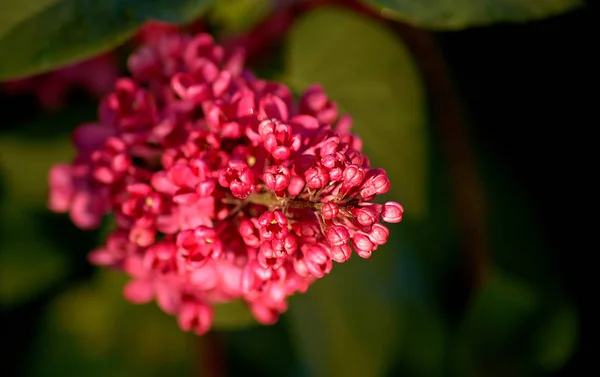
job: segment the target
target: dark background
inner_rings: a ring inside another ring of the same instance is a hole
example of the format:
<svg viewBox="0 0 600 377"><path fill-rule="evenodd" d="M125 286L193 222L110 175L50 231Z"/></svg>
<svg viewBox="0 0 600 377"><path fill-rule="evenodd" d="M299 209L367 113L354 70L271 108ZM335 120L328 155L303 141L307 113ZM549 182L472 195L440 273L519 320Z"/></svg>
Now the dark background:
<svg viewBox="0 0 600 377"><path fill-rule="evenodd" d="M459 91L466 100L474 144L494 155L498 164L506 165L523 188L534 209L535 219L540 225L546 242L546 256L555 267L569 295L577 302L581 315L580 342L571 360L557 375L570 376L592 373L598 368L584 369L585 353L590 351L589 312L582 310L593 289L590 284L593 278L585 272L595 247L592 202L591 202L594 153L597 147L594 128L598 118L594 113L597 77L593 37L598 31L598 19L597 6L590 4L588 9L544 20L521 25L500 25L455 32L438 34L440 45L452 72Z"/></svg>

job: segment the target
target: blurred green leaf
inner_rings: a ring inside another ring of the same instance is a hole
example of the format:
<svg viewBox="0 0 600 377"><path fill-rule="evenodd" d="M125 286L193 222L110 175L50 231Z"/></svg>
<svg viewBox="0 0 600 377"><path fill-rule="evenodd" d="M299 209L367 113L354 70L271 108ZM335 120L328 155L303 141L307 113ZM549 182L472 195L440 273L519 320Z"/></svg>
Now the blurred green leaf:
<svg viewBox="0 0 600 377"><path fill-rule="evenodd" d="M386 376L392 370L394 375L408 375L418 377L439 376L442 372L446 338L444 324L438 310L432 304L419 266L414 264L406 247L399 247L398 239L392 239L390 247L380 250L369 260L365 261L355 256L342 266L335 266L330 276L316 282L307 293L293 297L286 318L293 331L293 339L308 370L307 374L311 376Z"/></svg>
<svg viewBox="0 0 600 377"><path fill-rule="evenodd" d="M444 375L444 360L446 353L445 346L446 336L443 321L437 308L417 300L404 300L399 303L399 320L402 324L402 329L397 335L400 339L400 348L396 356L396 366L399 370L391 375L420 377L439 376Z"/></svg>
<svg viewBox="0 0 600 377"><path fill-rule="evenodd" d="M199 16L212 0L104 0L100 1L84 0L21 0L0 2L0 81L34 74L46 71L93 56L113 48L127 40L144 22L153 19L179 23L189 23Z"/></svg>
<svg viewBox="0 0 600 377"><path fill-rule="evenodd" d="M374 279L381 282L390 281L390 275L382 276L378 270L384 262L390 260L383 255L393 251L389 249L379 250L372 260L365 261L355 256L342 266L335 266L330 276L315 283L306 294L292 298L288 317L294 333L294 340L304 361L308 363L309 375L333 377L342 376L383 376L391 366L396 350L396 337L399 331L393 299L384 297L377 291L380 286L373 286Z"/></svg>
<svg viewBox="0 0 600 377"><path fill-rule="evenodd" d="M321 83L328 94L355 119L354 131L364 139L364 149L374 166L385 167L393 184L392 198L402 201L411 217L417 217L426 210L425 198L427 158L425 102L420 79L415 66L405 46L389 31L377 23L345 10L333 8L322 8L301 18L290 33L287 49L287 80L296 92L302 91L311 83ZM401 259L408 252L402 249L398 232L402 227L391 226L392 236L387 246L379 249L369 261L355 256L342 266L335 266L330 276L315 283L307 293L293 298L288 317L295 334L295 340L308 365L311 376L380 376L389 371L401 341L397 335L408 329L398 306L400 296L421 298L424 293L422 278L417 266ZM407 280L415 284L403 285Z"/></svg>
<svg viewBox="0 0 600 377"><path fill-rule="evenodd" d="M190 375L195 356L191 342L198 338L180 331L174 318L165 314L155 305L133 305L124 299L121 292L127 277L122 273L103 269L92 282L75 286L60 296L50 305L41 331L30 354L32 362L28 363L28 375L34 376L47 375L68 377L85 375L89 377L122 376L126 377L143 376Z"/></svg>
<svg viewBox="0 0 600 377"><path fill-rule="evenodd" d="M215 0L209 14L209 21L217 24L225 29L227 33L237 33L245 31L249 29L268 16L273 7L272 2L263 0Z"/></svg>
<svg viewBox="0 0 600 377"><path fill-rule="evenodd" d="M535 342L536 350L536 362L543 368L549 371L553 371L558 369L566 363L575 349L577 343L578 333L578 320L576 311L571 305L565 305L549 315L540 328Z"/></svg>
<svg viewBox="0 0 600 377"><path fill-rule="evenodd" d="M478 163L482 176L487 198L486 206L488 214L489 235L493 249L494 260L497 267L512 277L526 281L535 294L538 300L535 318L527 330L513 336L513 340L500 351L506 353L508 349L518 347L525 354L520 361L522 369L527 368L540 374L541 369L556 370L567 362L574 349L577 336L577 318L573 308L565 303L563 284L560 278L559 266L555 265L552 255L554 245L546 245L529 198L517 182L514 175L484 153L486 147L480 145ZM518 364L513 357L508 363Z"/></svg>
<svg viewBox="0 0 600 377"><path fill-rule="evenodd" d="M383 8L380 12L385 16L402 20L422 27L436 29L460 29L469 27L486 25L498 22L523 22L552 16L576 9L584 4L584 0L459 0L366 0L379 8Z"/></svg>
<svg viewBox="0 0 600 377"><path fill-rule="evenodd" d="M288 81L297 92L303 90L312 83L320 83L331 98L338 102L343 112L348 112L355 120L353 131L363 139L365 153L374 162L373 166L386 168L392 183L394 198L402 203L409 217L417 217L426 212L427 168L428 145L426 137L426 106L423 87L417 68L407 49L400 39L379 23L342 9L324 8L311 13L299 20L291 32L287 49Z"/></svg>
<svg viewBox="0 0 600 377"><path fill-rule="evenodd" d="M488 234L493 250L494 261L497 267L511 276L521 279L525 279L535 288L536 292L554 292L559 295L562 283L560 279L556 278L559 273L549 257L553 246L545 244L545 240L541 231L539 222L532 207L531 199L519 184L515 176L500 163L487 156L484 150L480 150L478 154L477 162L486 196L487 223L490 230ZM477 148L484 149L485 144Z"/></svg>
<svg viewBox="0 0 600 377"><path fill-rule="evenodd" d="M227 366L228 376L236 376L291 377L297 359L287 329L285 321L280 321L273 325L248 327L237 329L232 329L220 332L227 354Z"/></svg>
<svg viewBox="0 0 600 377"><path fill-rule="evenodd" d="M236 300L231 302L215 305L214 310L215 311L214 316L213 328L220 330L238 329L258 325L257 321L252 315L246 303L242 300Z"/></svg>
<svg viewBox="0 0 600 377"><path fill-rule="evenodd" d="M49 168L55 163L68 160L73 155L68 136L64 131L75 126L89 115L89 108L83 106L75 111L66 111L48 116L44 116L20 125L16 131L0 134L0 175L3 184L2 197L0 197L0 221L2 225L0 237L0 305L5 306L13 306L25 302L64 278L68 272L69 264L66 253L43 232L38 218L39 211L45 211L48 190L46 178Z"/></svg>
<svg viewBox="0 0 600 377"><path fill-rule="evenodd" d="M516 375L524 372L526 366L523 362L527 344L523 342L523 336L540 305L540 301L534 290L527 284L495 271L485 285L473 298L468 308L456 339L458 343L455 346L457 366L460 370L459 375L465 376L486 374L492 376Z"/></svg>
<svg viewBox="0 0 600 377"><path fill-rule="evenodd" d="M545 245L527 196L513 174L492 158L483 142L472 147L476 150L478 170L486 196L486 223L496 272L478 294L473 298L464 318L453 347L453 357L460 376L528 376L542 373L541 367L552 370L562 366L572 353L577 332L577 321L569 306L556 305L565 301L558 272L552 266L551 250Z"/></svg>
<svg viewBox="0 0 600 377"><path fill-rule="evenodd" d="M2 227L0 237L0 307L9 307L23 303L32 298L45 289L49 289L52 285L65 277L68 266L66 256L46 239L40 237L34 219L34 214L20 207L14 202L3 199L0 203L0 223Z"/></svg>
<svg viewBox="0 0 600 377"><path fill-rule="evenodd" d="M0 134L0 173L6 186L4 194L9 202L16 202L29 208L36 206L40 208L46 206L48 190L47 179L48 172L51 166L60 162L69 162L74 155L74 149L71 144L69 135L77 125L96 117L96 106L83 105L67 109L57 113L49 114L42 114L33 120L19 124L14 130Z"/></svg>
<svg viewBox="0 0 600 377"><path fill-rule="evenodd" d="M463 330L476 337L475 341L499 340L511 336L511 332L515 331L533 313L539 303L533 290L525 284L502 275L496 272L479 293L475 296L468 309L466 316Z"/></svg>
<svg viewBox="0 0 600 377"><path fill-rule="evenodd" d="M5 177L7 188L6 196L26 206L44 206L47 201L48 186L47 181L48 172L51 166L59 162L69 162L73 155L73 149L66 134L62 139L29 140L11 135L12 136L0 136L0 173ZM47 124L51 126L51 122Z"/></svg>

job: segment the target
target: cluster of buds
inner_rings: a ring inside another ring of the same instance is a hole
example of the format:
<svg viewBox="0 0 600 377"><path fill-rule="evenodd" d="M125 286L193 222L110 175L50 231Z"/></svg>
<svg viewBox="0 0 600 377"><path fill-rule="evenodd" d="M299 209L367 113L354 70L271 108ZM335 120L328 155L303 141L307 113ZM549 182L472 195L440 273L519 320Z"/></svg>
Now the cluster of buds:
<svg viewBox="0 0 600 377"><path fill-rule="evenodd" d="M337 107L317 85L310 87L295 104L289 89L282 84L260 80L244 69L243 51L224 51L207 33L194 36L171 34L139 49L127 61L132 78L121 78L100 105L98 122L80 125L72 137L78 153L71 164L54 165L49 174L50 194L49 207L56 212L69 212L73 222L82 229L97 228L106 214L114 215L116 226L103 247L90 252L91 263L125 271L131 278L124 288L125 298L140 304L154 299L165 312L177 316L180 328L202 334L211 328L214 305L243 298L257 320L264 324L272 324L287 307L287 297L297 292L305 292L312 283L330 272L334 262L343 263L354 253L366 259L388 239L389 231L381 222L401 222L403 207L394 201L379 205L371 201L391 188L386 171L370 167L368 159L361 153L361 140L350 132L351 118L338 115Z"/></svg>

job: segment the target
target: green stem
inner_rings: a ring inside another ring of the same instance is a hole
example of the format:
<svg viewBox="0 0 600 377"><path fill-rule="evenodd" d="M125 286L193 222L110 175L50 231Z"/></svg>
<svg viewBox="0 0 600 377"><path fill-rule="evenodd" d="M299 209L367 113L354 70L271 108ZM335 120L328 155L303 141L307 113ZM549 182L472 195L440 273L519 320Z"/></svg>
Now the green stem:
<svg viewBox="0 0 600 377"><path fill-rule="evenodd" d="M307 200L300 200L281 198L270 192L263 192L261 193L253 193L245 200L246 202L265 206L271 210L280 209L296 208L299 209L309 209L314 211L318 211L323 207L323 203L309 201Z"/></svg>
<svg viewBox="0 0 600 377"><path fill-rule="evenodd" d="M274 209L278 207L282 207L284 202L284 198L279 198L271 192L262 192L258 193L252 193L244 202L255 204L262 205L270 209Z"/></svg>

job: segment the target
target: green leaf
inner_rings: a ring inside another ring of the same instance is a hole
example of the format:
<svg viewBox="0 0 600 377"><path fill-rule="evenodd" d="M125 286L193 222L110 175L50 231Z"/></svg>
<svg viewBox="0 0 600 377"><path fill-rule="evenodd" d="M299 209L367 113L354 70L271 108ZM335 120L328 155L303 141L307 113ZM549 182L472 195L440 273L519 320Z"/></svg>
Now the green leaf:
<svg viewBox="0 0 600 377"><path fill-rule="evenodd" d="M47 239L40 237L39 231L36 227L34 214L26 209L19 206L16 202L7 200L0 200L0 223L2 227L0 237L0 307L9 307L24 303L46 289L50 288L53 284L64 278L68 270L67 256L53 244L49 243Z"/></svg>
<svg viewBox="0 0 600 377"><path fill-rule="evenodd" d="M387 29L378 23L342 9L325 8L316 11L299 20L291 32L287 48L288 82L297 91L303 90L312 83L321 83L330 97L337 101L342 111L350 114L355 120L353 131L364 140L364 151L376 167L386 168L392 183L394 198L403 204L408 217L416 217L426 212L427 168L428 145L426 137L426 107L422 83L414 62L404 44Z"/></svg>
<svg viewBox="0 0 600 377"><path fill-rule="evenodd" d="M5 177L7 186L7 196L24 205L31 206L43 206L47 201L48 186L47 181L48 172L51 166L60 162L68 162L72 158L73 150L66 135L63 139L33 140L25 141L19 137L9 136L0 138L0 163L2 167L2 173Z"/></svg>
<svg viewBox="0 0 600 377"><path fill-rule="evenodd" d="M491 157L485 143L473 146L477 157L476 162L486 196L486 219L490 249L496 271L484 287L474 298L469 307L452 350L461 376L521 376L538 375L546 370L556 370L566 362L573 351L577 334L577 319L571 307L565 303L564 292L559 274L548 255L548 251L527 197L511 173Z"/></svg>
<svg viewBox="0 0 600 377"><path fill-rule="evenodd" d="M529 328L541 303L539 297L529 285L495 271L484 286L471 301L456 338L457 344L453 347L456 352L455 359L460 370L459 375L479 375L484 372L490 376L516 375L517 371L521 374L530 362L523 359L527 352L527 344L523 340L523 335Z"/></svg>
<svg viewBox="0 0 600 377"><path fill-rule="evenodd" d="M400 338L400 347L397 353L397 365L398 371L389 375L400 375L417 377L440 376L444 374L445 338L446 338L444 326L440 313L435 307L416 300L404 300L400 303L398 320L402 325L401 332L396 335Z"/></svg>
<svg viewBox="0 0 600 377"><path fill-rule="evenodd" d="M551 262L552 258L548 258L548 246L544 238L539 219L536 219L534 210L527 194L519 184L516 176L496 160L487 156L484 150L478 150L477 155L478 170L481 174L482 185L486 194L486 219L489 229L488 236L493 248L492 252L496 266L506 273L518 278L525 279L539 292L561 292L562 281L555 278L560 272L557 266L553 266ZM486 145L478 145L476 149L484 149Z"/></svg>
<svg viewBox="0 0 600 377"><path fill-rule="evenodd" d="M396 335L399 331L394 303L391 299L383 299L377 291L382 284L373 285L374 280L381 282L391 280L389 275L381 276L379 269L386 260L384 253L393 252L389 248L376 251L378 255L373 256L371 260L365 261L355 256L342 266L336 265L330 275L314 284L306 294L292 298L288 317L295 336L294 340L305 362L309 364L309 375L333 377L342 376L383 376L391 366L396 348Z"/></svg>
<svg viewBox="0 0 600 377"><path fill-rule="evenodd" d="M69 160L72 154L68 136L64 129L72 129L75 125L94 113L85 105L73 111L66 111L48 116L43 116L18 126L14 132L0 134L0 176L2 183L0 202L0 277L0 306L12 306L20 304L34 297L65 277L69 268L69 260L65 250L51 239L44 231L49 226L41 223L40 212L47 211L46 207L48 191L47 176L49 168L56 163Z"/></svg>
<svg viewBox="0 0 600 377"><path fill-rule="evenodd" d="M20 124L13 131L0 134L0 173L3 177L6 187L5 195L12 201L16 201L22 205L30 207L35 206L41 207L46 205L48 192L47 177L50 167L57 163L70 161L74 154L74 149L71 145L69 134L77 125L95 118L96 107L84 105L69 109L50 115L44 114L31 121Z"/></svg>
<svg viewBox="0 0 600 377"><path fill-rule="evenodd" d="M262 0L215 0L212 8L209 14L209 21L223 27L227 33L237 33L245 31L249 29L268 16L274 6L271 2Z"/></svg>
<svg viewBox="0 0 600 377"><path fill-rule="evenodd" d="M230 329L219 333L223 342L223 345L227 352L228 376L271 376L292 377L290 371L294 369L294 365L297 361L297 356L294 351L285 321L279 321L278 323L268 326L262 326L246 327L242 329Z"/></svg>
<svg viewBox="0 0 600 377"><path fill-rule="evenodd" d="M369 261L355 256L343 265L335 265L331 274L313 284L307 293L293 297L286 318L292 330L293 340L308 370L307 374L311 376L366 376L409 375L417 377L438 376L442 373L445 338L444 324L436 309L432 304L419 266L410 258L411 254L405 246L400 248L397 231L387 247L379 249Z"/></svg>
<svg viewBox="0 0 600 377"><path fill-rule="evenodd" d="M215 305L214 310L214 316L213 329L222 330L239 329L258 325L257 321L252 315L246 303L242 300L236 300L231 302Z"/></svg>
<svg viewBox="0 0 600 377"><path fill-rule="evenodd" d="M355 120L354 132L363 137L365 154L370 157L373 166L382 167L388 171L393 189L389 195L403 203L410 217L416 218L426 210L425 196L427 156L425 103L421 81L413 61L405 47L392 33L377 23L345 10L334 8L322 8L307 15L297 22L290 34L286 52L287 80L297 93L313 83L320 83L331 98L337 101L343 111L352 115ZM288 318L295 335L295 342L308 364L309 374L316 376L383 376L390 370L402 341L396 334L406 333L409 325L397 303L405 303L400 298L409 299L421 296L425 291L419 269L406 258L408 252L399 241L402 224L390 227L392 236L386 247L381 247L369 261L355 256L344 265L335 265L331 274L313 285L306 294L292 298Z"/></svg>
<svg viewBox="0 0 600 377"><path fill-rule="evenodd" d="M174 318L165 314L155 305L135 305L128 302L122 296L123 285L127 279L125 275L119 272L102 269L92 282L75 286L56 298L49 306L38 337L29 355L31 362L27 363L29 376L47 375L69 377L81 376L83 370L88 377L123 376L134 377L164 376L168 375L179 376L190 375L195 357L192 342L197 341L197 337L182 332L178 327Z"/></svg>
<svg viewBox="0 0 600 377"><path fill-rule="evenodd" d="M572 354L577 343L578 327L578 319L576 311L572 306L565 305L559 309L548 317L541 327L536 340L536 362L543 368L549 371L553 371L558 369L566 363Z"/></svg>
<svg viewBox="0 0 600 377"><path fill-rule="evenodd" d="M523 323L526 318L533 313L538 303L537 298L532 289L523 283L502 275L496 272L472 301L465 318L465 330L478 337L482 340L488 339L495 340L510 336L510 332Z"/></svg>
<svg viewBox="0 0 600 377"><path fill-rule="evenodd" d="M146 20L155 19L178 23L188 23L194 21L211 1L207 0L21 0L0 2L0 81L39 73L91 57L125 42Z"/></svg>
<svg viewBox="0 0 600 377"><path fill-rule="evenodd" d="M576 9L584 4L583 0L452 0L366 0L381 9L381 13L385 16L402 20L422 27L436 29L460 29L469 27L487 25L498 22L523 22L552 16Z"/></svg>

